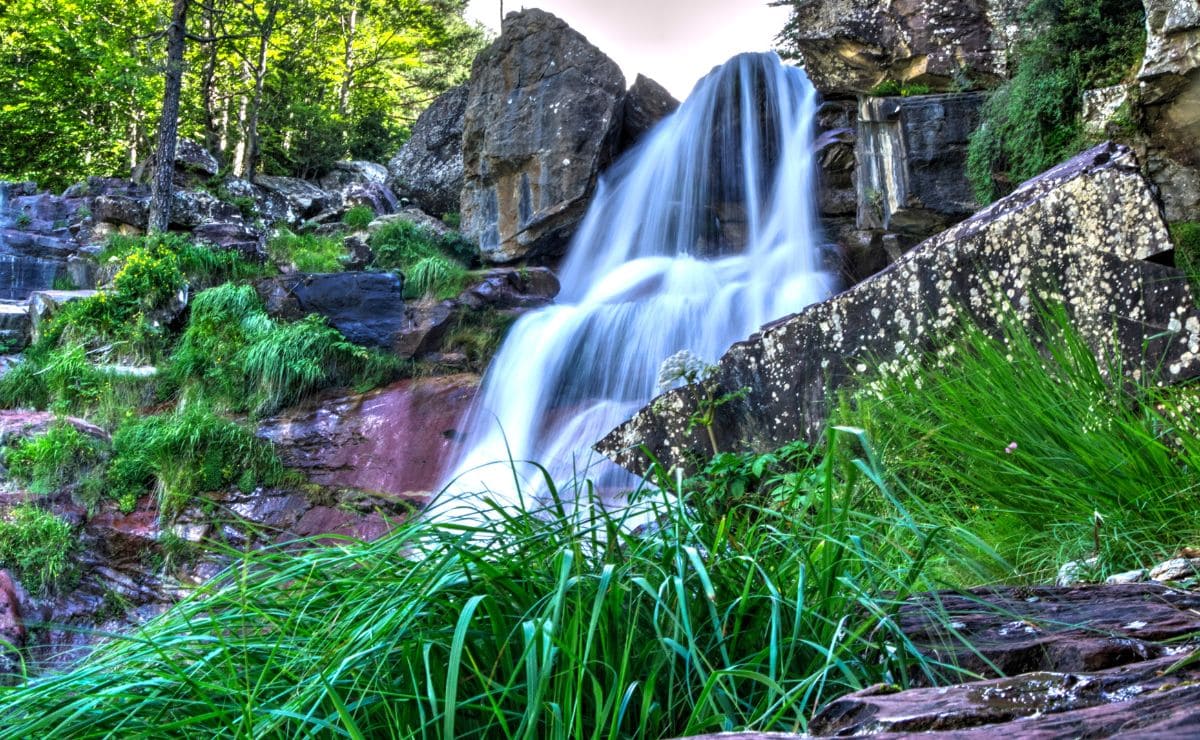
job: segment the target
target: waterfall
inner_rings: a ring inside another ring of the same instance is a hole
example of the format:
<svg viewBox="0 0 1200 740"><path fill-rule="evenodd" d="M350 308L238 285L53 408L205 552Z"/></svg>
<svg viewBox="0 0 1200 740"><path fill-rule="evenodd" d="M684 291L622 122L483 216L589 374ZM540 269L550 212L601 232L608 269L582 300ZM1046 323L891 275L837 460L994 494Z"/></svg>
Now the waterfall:
<svg viewBox="0 0 1200 740"><path fill-rule="evenodd" d="M774 53L739 55L703 78L685 102L606 172L585 218L571 242L559 277L563 288L555 304L525 315L514 325L490 367L467 423L460 453L448 478L448 494L486 497L503 505L516 503L518 489L537 498L542 475L528 460L543 465L560 485L587 477L604 493L631 489L637 479L590 450L591 445L657 395L657 372L664 359L684 348L712 363L730 346L767 322L827 297L835 281L822 268L816 197L814 134L817 93L801 69L783 65Z"/></svg>

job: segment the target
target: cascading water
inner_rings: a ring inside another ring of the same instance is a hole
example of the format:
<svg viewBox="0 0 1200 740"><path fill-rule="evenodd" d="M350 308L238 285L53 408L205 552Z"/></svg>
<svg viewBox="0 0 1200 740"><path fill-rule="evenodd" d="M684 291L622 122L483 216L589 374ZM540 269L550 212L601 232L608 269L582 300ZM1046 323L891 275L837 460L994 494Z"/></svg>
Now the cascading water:
<svg viewBox="0 0 1200 740"><path fill-rule="evenodd" d="M591 478L603 492L636 486L632 476L594 454L589 446L655 396L658 369L665 358L685 348L711 363L732 344L771 320L826 297L834 281L822 270L815 196L814 129L818 95L802 71L782 64L775 54L745 54L734 58L699 82L689 98L604 175L587 215L571 243L560 277L562 290L555 304L522 317L514 326L489 369L467 424L462 453L455 462L447 491L459 498L483 495L502 505L517 503L518 490L536 497L542 475L528 461L544 464L556 482Z"/></svg>

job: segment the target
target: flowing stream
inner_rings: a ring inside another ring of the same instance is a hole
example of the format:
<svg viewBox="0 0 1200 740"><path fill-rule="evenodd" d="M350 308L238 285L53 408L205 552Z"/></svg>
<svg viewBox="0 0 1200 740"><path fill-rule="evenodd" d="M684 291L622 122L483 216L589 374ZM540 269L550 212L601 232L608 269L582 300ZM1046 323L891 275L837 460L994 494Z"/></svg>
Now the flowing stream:
<svg viewBox="0 0 1200 740"><path fill-rule="evenodd" d="M592 451L591 445L657 395L657 372L664 359L684 348L710 362L765 323L827 297L835 281L823 271L817 214L814 133L818 95L804 73L770 53L739 55L703 78L685 102L606 172L583 223L572 240L560 274L562 290L555 304L526 315L514 325L486 374L481 392L468 418L460 455L452 466L447 491L459 498L484 496L504 506L545 496L541 472L529 460L544 466L560 486L590 478L603 493L630 489L638 480Z"/></svg>

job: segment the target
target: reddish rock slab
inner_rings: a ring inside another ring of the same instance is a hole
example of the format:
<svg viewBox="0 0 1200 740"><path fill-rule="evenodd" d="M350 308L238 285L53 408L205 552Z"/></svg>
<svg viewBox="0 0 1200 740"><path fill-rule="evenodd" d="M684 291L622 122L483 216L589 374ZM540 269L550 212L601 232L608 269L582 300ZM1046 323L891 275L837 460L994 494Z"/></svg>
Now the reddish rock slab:
<svg viewBox="0 0 1200 740"><path fill-rule="evenodd" d="M395 494L433 491L440 483L445 466L454 452L462 417L477 391L480 378L472 374L407 379L370 393L326 400L312 409L291 412L262 422L258 434L273 443L285 465L302 471L313 482L323 486L352 488Z"/></svg>
<svg viewBox="0 0 1200 740"><path fill-rule="evenodd" d="M1062 588L1051 586L972 590L961 594L934 593L912 600L901 609L898 622L906 635L934 660L957 665L966 670L990 677L1040 671L1097 671L1164 655L1163 642L1200 634L1200 594L1153 583L1117 585L1092 585Z"/></svg>
<svg viewBox="0 0 1200 740"><path fill-rule="evenodd" d="M26 633L22 618L18 596L11 577L7 570L0 569L0 665L3 665L3 654L7 646L19 648L24 644Z"/></svg>
<svg viewBox="0 0 1200 740"><path fill-rule="evenodd" d="M110 437L102 428L79 418L71 417L59 417L50 412L13 410L0 410L0 443L6 443L14 438L34 436L45 433L50 426L59 418L63 418L82 433L107 442Z"/></svg>

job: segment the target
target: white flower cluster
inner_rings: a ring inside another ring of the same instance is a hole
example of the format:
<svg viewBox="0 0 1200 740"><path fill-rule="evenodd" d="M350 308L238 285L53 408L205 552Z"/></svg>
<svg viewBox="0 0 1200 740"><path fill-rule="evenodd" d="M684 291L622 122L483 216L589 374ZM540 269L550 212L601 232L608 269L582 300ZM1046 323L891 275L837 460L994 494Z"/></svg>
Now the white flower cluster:
<svg viewBox="0 0 1200 740"><path fill-rule="evenodd" d="M716 366L709 364L689 350L683 349L665 359L660 366L658 377L659 388L664 391L668 389L681 379L688 384L709 379L716 372Z"/></svg>

